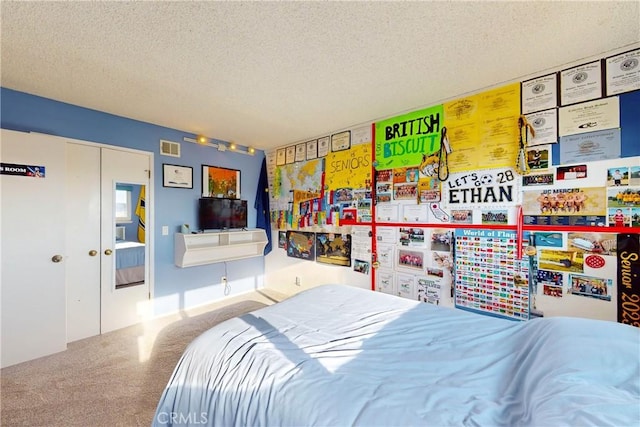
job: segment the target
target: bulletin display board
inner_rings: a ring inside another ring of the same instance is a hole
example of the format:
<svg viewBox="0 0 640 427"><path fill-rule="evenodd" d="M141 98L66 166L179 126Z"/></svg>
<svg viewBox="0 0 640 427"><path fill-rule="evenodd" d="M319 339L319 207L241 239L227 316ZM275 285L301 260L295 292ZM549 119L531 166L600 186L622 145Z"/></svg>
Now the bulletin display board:
<svg viewBox="0 0 640 427"><path fill-rule="evenodd" d="M289 146L268 155L272 224L280 230L308 230L336 232L344 225L371 225L371 236L353 236L353 248L371 245L350 262L355 271L370 273L372 289L439 305L445 298L461 309L520 321L544 314L543 306L552 315L576 315L590 318L595 313L627 323L640 314L640 284L619 273L638 269L638 256L627 249L640 247L640 120L640 69L615 68L628 57L640 57L640 49L634 50L492 89L380 121L369 126L340 132L340 147L333 147L331 135L313 140L313 152L305 161L302 154L290 162L277 159Z"/></svg>

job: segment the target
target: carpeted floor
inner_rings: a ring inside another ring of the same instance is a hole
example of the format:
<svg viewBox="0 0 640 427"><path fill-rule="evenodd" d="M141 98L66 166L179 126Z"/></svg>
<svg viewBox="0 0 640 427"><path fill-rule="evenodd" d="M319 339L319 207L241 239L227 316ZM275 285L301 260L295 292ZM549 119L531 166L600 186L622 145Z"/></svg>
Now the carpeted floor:
<svg viewBox="0 0 640 427"><path fill-rule="evenodd" d="M0 373L1 379L1 426L150 426L158 400L179 358L187 344L204 331L221 322L282 300L286 296L265 290L254 292L179 315L171 316L68 344L66 351L2 369Z"/></svg>

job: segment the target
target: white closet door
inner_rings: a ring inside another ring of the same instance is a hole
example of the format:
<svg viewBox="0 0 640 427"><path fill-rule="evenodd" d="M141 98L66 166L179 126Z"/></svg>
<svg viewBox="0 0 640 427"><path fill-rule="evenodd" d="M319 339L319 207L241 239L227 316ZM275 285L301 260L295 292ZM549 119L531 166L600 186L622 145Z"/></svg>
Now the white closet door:
<svg viewBox="0 0 640 427"><path fill-rule="evenodd" d="M149 238L145 247L146 272L144 282L133 286L116 288L115 273L116 260L115 237L115 207L114 196L116 184L126 184L147 185L147 202L149 198L149 175L151 167L149 155L131 152L102 148L102 229L101 308L101 334L117 329L132 325L147 319L150 313L150 290L149 265L150 259ZM145 222L149 228L149 209L146 209L146 216ZM147 228L146 235L150 238L151 232ZM131 200L134 207L138 200ZM131 219L137 221L137 217Z"/></svg>
<svg viewBox="0 0 640 427"><path fill-rule="evenodd" d="M67 159L67 175L66 184L67 188L66 209L67 220L66 243L68 256L66 266L67 338L69 342L100 334L100 216L101 212L100 147L66 142L61 142L66 145Z"/></svg>
<svg viewBox="0 0 640 427"><path fill-rule="evenodd" d="M42 135L2 130L0 144L0 160L6 168L7 164L37 166L44 169L44 175L40 177L6 175L6 170L0 177L1 221L1 366L5 367L66 349L65 273L66 262L65 233L66 224L65 211L65 188L66 172L64 144L53 144Z"/></svg>

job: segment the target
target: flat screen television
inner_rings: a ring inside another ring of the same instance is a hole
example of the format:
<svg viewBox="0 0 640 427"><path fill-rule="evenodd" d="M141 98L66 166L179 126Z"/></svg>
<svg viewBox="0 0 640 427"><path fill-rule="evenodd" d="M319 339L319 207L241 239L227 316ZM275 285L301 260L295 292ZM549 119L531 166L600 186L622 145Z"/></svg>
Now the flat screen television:
<svg viewBox="0 0 640 427"><path fill-rule="evenodd" d="M198 205L198 225L200 230L214 230L241 229L247 227L247 200L220 198L200 198Z"/></svg>

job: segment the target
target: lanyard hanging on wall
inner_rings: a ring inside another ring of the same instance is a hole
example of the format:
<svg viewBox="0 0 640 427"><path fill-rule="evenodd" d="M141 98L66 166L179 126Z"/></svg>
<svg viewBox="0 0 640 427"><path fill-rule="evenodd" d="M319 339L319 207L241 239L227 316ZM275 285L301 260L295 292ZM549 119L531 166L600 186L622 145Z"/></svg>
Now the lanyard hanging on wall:
<svg viewBox="0 0 640 427"><path fill-rule="evenodd" d="M448 158L448 154L452 152L449 142L446 127L442 127L441 131L441 135L440 148L438 156L438 179L443 182L447 180L449 176Z"/></svg>
<svg viewBox="0 0 640 427"><path fill-rule="evenodd" d="M519 134L519 148L517 157L516 162L516 171L522 175L528 174L529 170L528 164L526 158L526 148L528 144L528 136L530 132L532 137L535 137L535 131L531 125L529 124L524 115L521 115L518 120Z"/></svg>

